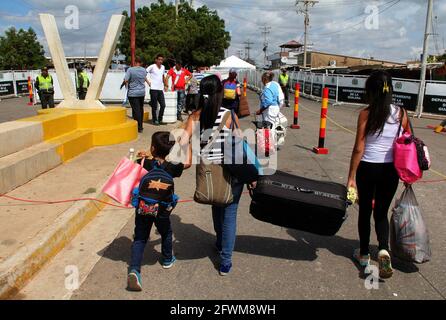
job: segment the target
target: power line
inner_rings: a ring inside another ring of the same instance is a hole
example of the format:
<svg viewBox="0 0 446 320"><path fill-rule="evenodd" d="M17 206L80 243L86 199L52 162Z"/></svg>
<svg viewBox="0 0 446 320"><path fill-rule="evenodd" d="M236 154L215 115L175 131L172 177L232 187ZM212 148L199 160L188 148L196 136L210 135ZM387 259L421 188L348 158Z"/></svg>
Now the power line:
<svg viewBox="0 0 446 320"><path fill-rule="evenodd" d="M341 33L345 31L352 30L353 27L360 25L364 23L365 19L362 19L362 20L355 24L349 26L337 31L327 33L317 34L312 34L315 36L330 36L332 35ZM381 14L387 11L402 1L400 0L392 0L380 6L383 6L387 4L391 4L390 5L383 9L377 12L379 13L376 14ZM357 17L364 15L362 14Z"/></svg>

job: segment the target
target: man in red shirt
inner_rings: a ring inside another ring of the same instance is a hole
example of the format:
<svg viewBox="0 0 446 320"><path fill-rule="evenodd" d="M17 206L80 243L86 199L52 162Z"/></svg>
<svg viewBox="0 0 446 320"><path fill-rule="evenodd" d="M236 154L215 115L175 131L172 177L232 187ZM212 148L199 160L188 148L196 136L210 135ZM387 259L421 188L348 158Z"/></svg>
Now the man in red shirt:
<svg viewBox="0 0 446 320"><path fill-rule="evenodd" d="M177 104L177 120L182 121L181 114L185 106L186 98L186 86L189 81L192 77L192 74L186 69L182 67L182 62L177 60L175 67L171 68L168 73L166 82L172 77L172 89L177 92L178 97Z"/></svg>

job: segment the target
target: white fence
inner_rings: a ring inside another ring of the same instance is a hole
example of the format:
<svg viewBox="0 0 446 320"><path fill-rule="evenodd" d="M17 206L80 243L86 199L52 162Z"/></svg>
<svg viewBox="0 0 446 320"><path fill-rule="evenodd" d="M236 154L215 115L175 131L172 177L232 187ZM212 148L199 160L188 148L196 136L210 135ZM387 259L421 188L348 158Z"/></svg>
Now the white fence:
<svg viewBox="0 0 446 320"><path fill-rule="evenodd" d="M0 97L7 96L15 96L28 95L28 77L31 77L35 103L40 103L39 97L34 86L35 81L40 72L39 70L33 70L31 71L0 71ZM126 95L126 91L125 87L120 89L125 73L124 71L115 71L111 70L107 73L100 99L101 101L111 103L122 103L125 99ZM53 70L49 72L53 79L55 92L54 97L55 101L62 101L63 97L56 74ZM70 72L73 88L76 89L76 70L72 69ZM149 101L150 88L146 86L146 100ZM90 79L92 79L92 73L87 73Z"/></svg>
<svg viewBox="0 0 446 320"><path fill-rule="evenodd" d="M300 83L301 92L303 96L320 99L322 94L322 89L325 87L329 88L329 97L332 102L337 104L348 103L362 104L365 103L365 83L368 76L338 75L329 75L317 73L299 72L289 72L292 88L294 89L296 83ZM402 106L411 111L415 111L417 105L420 82L419 80L414 80L394 78L393 81L394 93L393 98L395 104ZM427 81L424 96L424 112L433 114L446 115L446 82L442 81ZM259 90L263 87L261 81L262 71L254 71L246 70L240 72L240 79L247 78L248 83L251 88ZM274 71L276 81L278 78L280 70Z"/></svg>

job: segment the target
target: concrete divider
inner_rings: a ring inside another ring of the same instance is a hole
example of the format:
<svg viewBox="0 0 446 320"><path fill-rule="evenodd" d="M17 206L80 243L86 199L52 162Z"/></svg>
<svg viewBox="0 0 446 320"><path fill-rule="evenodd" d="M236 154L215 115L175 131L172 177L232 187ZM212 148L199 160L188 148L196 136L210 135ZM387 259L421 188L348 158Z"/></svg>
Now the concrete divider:
<svg viewBox="0 0 446 320"><path fill-rule="evenodd" d="M91 200L77 201L69 209L64 212L50 225L37 234L31 241L23 246L14 254L0 264L0 299L7 299L18 293L19 291L42 267L71 241L83 227L89 223L105 205L99 202ZM108 197L101 193L96 193L91 197L104 201L110 201Z"/></svg>
<svg viewBox="0 0 446 320"><path fill-rule="evenodd" d="M39 143L43 141L43 129L41 124L37 122L27 122L14 121L10 122L0 123L0 158L19 151L31 146Z"/></svg>
<svg viewBox="0 0 446 320"><path fill-rule="evenodd" d="M131 141L137 138L137 122L127 119L126 108L112 107L103 110L82 110L52 109L40 110L38 116L0 124L0 141L2 145L0 156L0 194L6 193L64 162L69 160L95 146L106 146Z"/></svg>

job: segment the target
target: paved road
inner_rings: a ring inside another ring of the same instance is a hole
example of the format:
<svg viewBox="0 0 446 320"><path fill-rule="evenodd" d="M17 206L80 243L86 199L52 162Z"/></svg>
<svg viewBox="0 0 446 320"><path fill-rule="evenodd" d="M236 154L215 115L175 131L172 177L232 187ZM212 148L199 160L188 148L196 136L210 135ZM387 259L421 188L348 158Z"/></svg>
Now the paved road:
<svg viewBox="0 0 446 320"><path fill-rule="evenodd" d="M64 250L22 291L21 298L43 298L102 299L446 299L446 277L444 271L446 260L446 228L444 222L444 214L446 187L445 181L416 184L415 190L431 233L433 261L422 265L415 265L394 260L396 270L393 278L379 283L379 290L369 290L365 288L364 276L351 259L352 251L359 246L356 227L357 221L357 206L349 208L349 217L337 235L333 237L322 237L303 232L274 226L255 220L249 213L249 196L245 194L241 200L238 219L238 235L233 259L234 269L228 277L220 277L217 272L218 258L213 246L215 239L212 225L210 208L190 202L179 205L172 217L174 233L174 250L178 260L174 267L167 271L163 270L158 262L160 249L160 236L154 232L147 246L142 271L144 291L138 294L126 291L126 275L134 224L131 210L106 209ZM330 156L319 156L312 153L311 148L317 143L320 104L302 98L301 107L301 130L289 130L285 146L279 153L279 169L308 177L345 183L359 107L347 106L330 107L329 114L332 120L328 124L327 146L330 150ZM435 173L431 171L425 177L425 181L446 179L446 164L443 160L446 155L444 135L435 135L424 127L436 121L416 120L415 125L417 132L431 148ZM63 289L65 265L82 265L81 287L73 293ZM194 174L193 168L177 181L176 189L182 199L189 199L193 196ZM257 95L250 94L251 107L257 106ZM372 236L373 254L376 258L376 237ZM108 227L114 226L114 232L104 232ZM288 109L286 114L291 121L292 110ZM250 119L245 119L242 124L247 128Z"/></svg>
<svg viewBox="0 0 446 320"><path fill-rule="evenodd" d="M37 110L40 110L40 105L36 106L28 106L29 98L25 97L15 98L1 99L0 104L0 123L10 121L16 120L22 118L29 117L37 115Z"/></svg>

